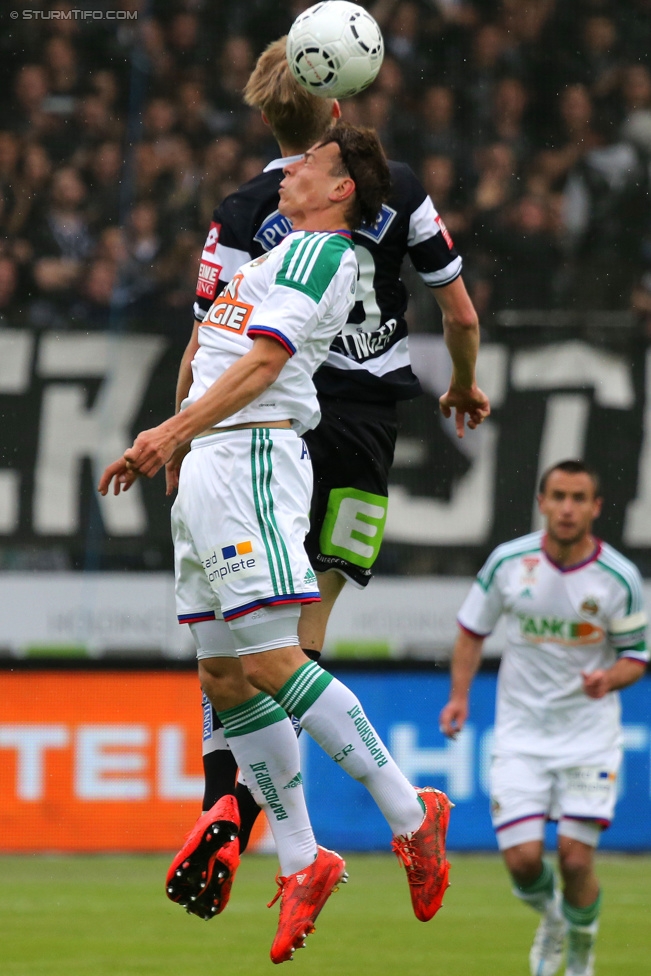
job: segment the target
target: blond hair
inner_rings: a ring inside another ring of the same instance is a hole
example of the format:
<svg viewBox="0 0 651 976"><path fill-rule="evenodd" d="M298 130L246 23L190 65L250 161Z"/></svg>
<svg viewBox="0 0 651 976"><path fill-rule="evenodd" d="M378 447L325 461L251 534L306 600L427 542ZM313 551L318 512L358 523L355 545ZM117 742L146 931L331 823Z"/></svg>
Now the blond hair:
<svg viewBox="0 0 651 976"><path fill-rule="evenodd" d="M247 105L264 113L277 140L281 147L303 151L320 139L332 122L332 112L333 100L313 95L299 85L292 75L286 59L286 36L270 44L260 56L244 90L244 100Z"/></svg>

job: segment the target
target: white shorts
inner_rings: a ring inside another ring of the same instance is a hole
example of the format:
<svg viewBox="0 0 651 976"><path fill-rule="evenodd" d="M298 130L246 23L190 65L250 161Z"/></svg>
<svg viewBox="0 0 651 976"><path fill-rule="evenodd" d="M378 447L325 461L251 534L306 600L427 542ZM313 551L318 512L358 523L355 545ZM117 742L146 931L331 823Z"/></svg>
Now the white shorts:
<svg viewBox="0 0 651 976"><path fill-rule="evenodd" d="M177 614L180 622L194 623L222 617L229 622L265 607L314 602L320 599L316 578L303 547L308 528L312 483L311 461L303 441L290 429L256 428L222 432L196 439L182 465L178 495L172 510L172 533L174 542Z"/></svg>
<svg viewBox="0 0 651 976"><path fill-rule="evenodd" d="M613 817L616 800L616 782L622 751L614 748L604 759L603 765L583 765L559 767L557 761L547 758L519 755L493 757L490 771L491 815L499 846L501 850L529 841L543 839L546 820L559 821L559 833L596 846L601 830L609 826Z"/></svg>

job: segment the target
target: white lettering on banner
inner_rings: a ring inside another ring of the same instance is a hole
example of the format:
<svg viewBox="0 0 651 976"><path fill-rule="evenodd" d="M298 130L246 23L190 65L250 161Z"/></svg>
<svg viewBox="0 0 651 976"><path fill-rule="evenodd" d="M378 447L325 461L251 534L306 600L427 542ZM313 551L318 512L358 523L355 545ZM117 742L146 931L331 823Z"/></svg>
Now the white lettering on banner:
<svg viewBox="0 0 651 976"><path fill-rule="evenodd" d="M19 800L36 801L43 799L45 792L45 754L47 750L65 748L69 742L68 729L63 725L46 725L9 724L0 726L0 749L11 749L17 752L16 794Z"/></svg>
<svg viewBox="0 0 651 976"><path fill-rule="evenodd" d="M20 395L29 389L31 366L35 336L20 330L0 329L0 394ZM11 534L19 527L20 472L3 469L0 473L0 534Z"/></svg>
<svg viewBox="0 0 651 976"><path fill-rule="evenodd" d="M596 402L601 406L629 411L633 407L635 400L629 365L622 356L595 348L583 342L565 342L517 352L513 356L511 375L512 384L515 389L556 389L563 386L578 389L593 388ZM541 443L536 484L544 471L554 463L568 457L581 457L584 450L589 411L589 401L585 395L556 394L548 398L546 414ZM543 522L534 501L532 521L532 529L542 528Z"/></svg>
<svg viewBox="0 0 651 976"><path fill-rule="evenodd" d="M632 724L628 723L623 725L622 733L623 741L623 749L624 755L628 752L645 753L648 751L651 738L649 726L641 724ZM626 765L623 761L618 774L617 785L617 793L618 797L622 796L626 790ZM649 794L651 797L651 779L650 777L649 788Z"/></svg>
<svg viewBox="0 0 651 976"><path fill-rule="evenodd" d="M33 528L40 534L70 535L78 532L81 464L85 458L91 459L95 483L106 465L119 456L132 441L131 429L155 365L166 345L166 340L159 336L121 336L68 334L46 336L41 341L37 366L38 375L46 378L61 377L67 382L49 384L44 391L35 477ZM146 529L146 516L137 482L128 493L116 498L111 494L98 500L107 531L114 535L142 534ZM101 377L103 381L93 406L88 406L88 395L85 385L69 383L73 377Z"/></svg>
<svg viewBox="0 0 651 976"><path fill-rule="evenodd" d="M85 724L74 730L63 724L42 724L0 724L0 748L16 752L16 774L15 787L17 799L30 802L43 801L46 797L48 777L47 754L49 750L74 746L73 764L74 768L73 784L76 798L87 801L143 801L155 794L166 800L200 800L203 794L203 775L191 775L185 772L187 752L186 731L181 725L164 725L156 732L146 724ZM150 768L145 750L153 740L157 746L156 769Z"/></svg>
<svg viewBox="0 0 651 976"><path fill-rule="evenodd" d="M420 545L481 545L490 536L495 504L496 461L498 429L492 420L486 421L472 436L458 442L454 430L454 419L441 422L461 451L473 458L471 468L455 485L449 502L423 497L412 497L404 487L392 484L385 533L387 541L408 542ZM413 368L425 389L437 398L447 389L451 368L451 361L442 339L438 342L438 337L416 335L410 338L410 349ZM504 346L494 344L480 347L477 370L481 383L495 410L502 405L506 392L508 352ZM398 440L398 456L402 446Z"/></svg>
<svg viewBox="0 0 651 976"><path fill-rule="evenodd" d="M629 364L623 356L597 349L583 342L564 342L516 352L513 357L511 371L511 381L514 388L522 390L560 388L579 389L594 388L595 400L600 406L625 410L633 409L635 400Z"/></svg>
<svg viewBox="0 0 651 976"><path fill-rule="evenodd" d="M74 779L76 794L79 799L91 801L104 800L146 800L150 795L150 785L147 779L147 757L140 751L150 742L150 730L144 725L117 725L85 725L78 729L76 740L75 771Z"/></svg>
<svg viewBox="0 0 651 976"><path fill-rule="evenodd" d="M466 725L463 735L455 740L448 740L444 746L439 748L429 747L421 749L418 745L418 727L412 723L399 723L391 726L389 733L389 750L403 773L410 782L415 782L422 776L446 777L447 781L446 792L459 801L471 799L474 793L474 776L475 728L470 724Z"/></svg>
<svg viewBox="0 0 651 976"><path fill-rule="evenodd" d="M162 799L171 800L200 800L204 792L204 775L189 775L184 772L186 751L186 737L185 730L181 727L171 725L160 728L158 738L158 794Z"/></svg>
<svg viewBox="0 0 651 976"><path fill-rule="evenodd" d="M442 545L480 545L489 538L493 519L497 447L497 426L490 421L485 421L475 435L479 451L468 473L455 484L450 502L427 498L411 496L404 487L391 484L389 495L389 503L385 535L387 541L409 542L419 545L437 544Z"/></svg>
<svg viewBox="0 0 651 976"><path fill-rule="evenodd" d="M636 547L651 546L651 348L646 352L646 365L645 369L646 385L644 420L643 430L644 434L639 459L637 486L637 497L628 504L623 529L623 540L627 546Z"/></svg>
<svg viewBox="0 0 651 976"><path fill-rule="evenodd" d="M494 729L492 725L483 731L477 744L477 732L473 723L467 723L457 739L449 741L441 748L418 748L418 725L411 723L399 723L391 726L389 732L389 750L409 782L416 782L423 777L446 777L445 791L454 802L473 801L478 787L486 797L490 797L490 768L494 737ZM651 741L651 730L647 724L623 724L623 753L648 753ZM618 797L623 796L626 791L626 763L622 762L618 776L617 787ZM651 775L649 781L649 794L651 797Z"/></svg>
<svg viewBox="0 0 651 976"><path fill-rule="evenodd" d="M0 471L0 534L10 534L16 531L19 525L20 485L21 481L19 472L10 470Z"/></svg>

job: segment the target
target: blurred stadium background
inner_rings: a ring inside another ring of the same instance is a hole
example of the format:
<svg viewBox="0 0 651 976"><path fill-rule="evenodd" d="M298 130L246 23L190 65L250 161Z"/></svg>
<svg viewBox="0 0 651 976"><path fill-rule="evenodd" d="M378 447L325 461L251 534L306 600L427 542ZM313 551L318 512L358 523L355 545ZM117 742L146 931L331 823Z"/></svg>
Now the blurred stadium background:
<svg viewBox="0 0 651 976"><path fill-rule="evenodd" d="M0 848L4 852L160 852L175 849L199 808L201 794L199 698L189 639L174 617L168 514L162 479L138 485L116 504L93 491L100 472L142 430L169 415L179 358L189 334L199 256L215 203L277 154L266 127L241 103L240 92L256 57L310 3L281 0L94 0L56 3L10 0L0 14L0 515ZM445 663L455 636L455 613L473 576L494 544L537 527L532 498L540 471L559 458L582 455L602 473L606 503L598 531L651 577L651 2L644 0L381 0L365 3L383 27L388 57L369 92L344 104L344 117L377 127L389 155L410 163L432 196L464 258L464 276L483 323L480 382L494 404L491 420L459 444L436 410L449 370L435 303L409 269L411 349L426 394L403 408L387 530L376 579L365 593L344 592L329 630L327 657L363 696L380 731L413 781L442 784L457 803L449 841L456 850L494 850L487 809L486 772L499 633L488 643L489 659L475 690L472 725L455 744L442 740L436 719L447 694ZM303 740L308 796L320 842L348 850L384 850L389 838L366 797ZM635 852L651 850L651 728L648 677L624 695L626 754L619 815L603 846Z"/></svg>

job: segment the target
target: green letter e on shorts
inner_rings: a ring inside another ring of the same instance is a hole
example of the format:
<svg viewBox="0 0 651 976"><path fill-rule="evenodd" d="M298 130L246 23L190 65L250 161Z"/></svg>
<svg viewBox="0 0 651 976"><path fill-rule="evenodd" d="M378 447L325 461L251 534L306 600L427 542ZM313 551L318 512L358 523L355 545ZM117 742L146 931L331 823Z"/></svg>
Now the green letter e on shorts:
<svg viewBox="0 0 651 976"><path fill-rule="evenodd" d="M387 514L388 498L353 488L331 489L328 501L328 505L320 536L320 549L323 554L336 556L362 568L370 568L376 559L381 545Z"/></svg>

